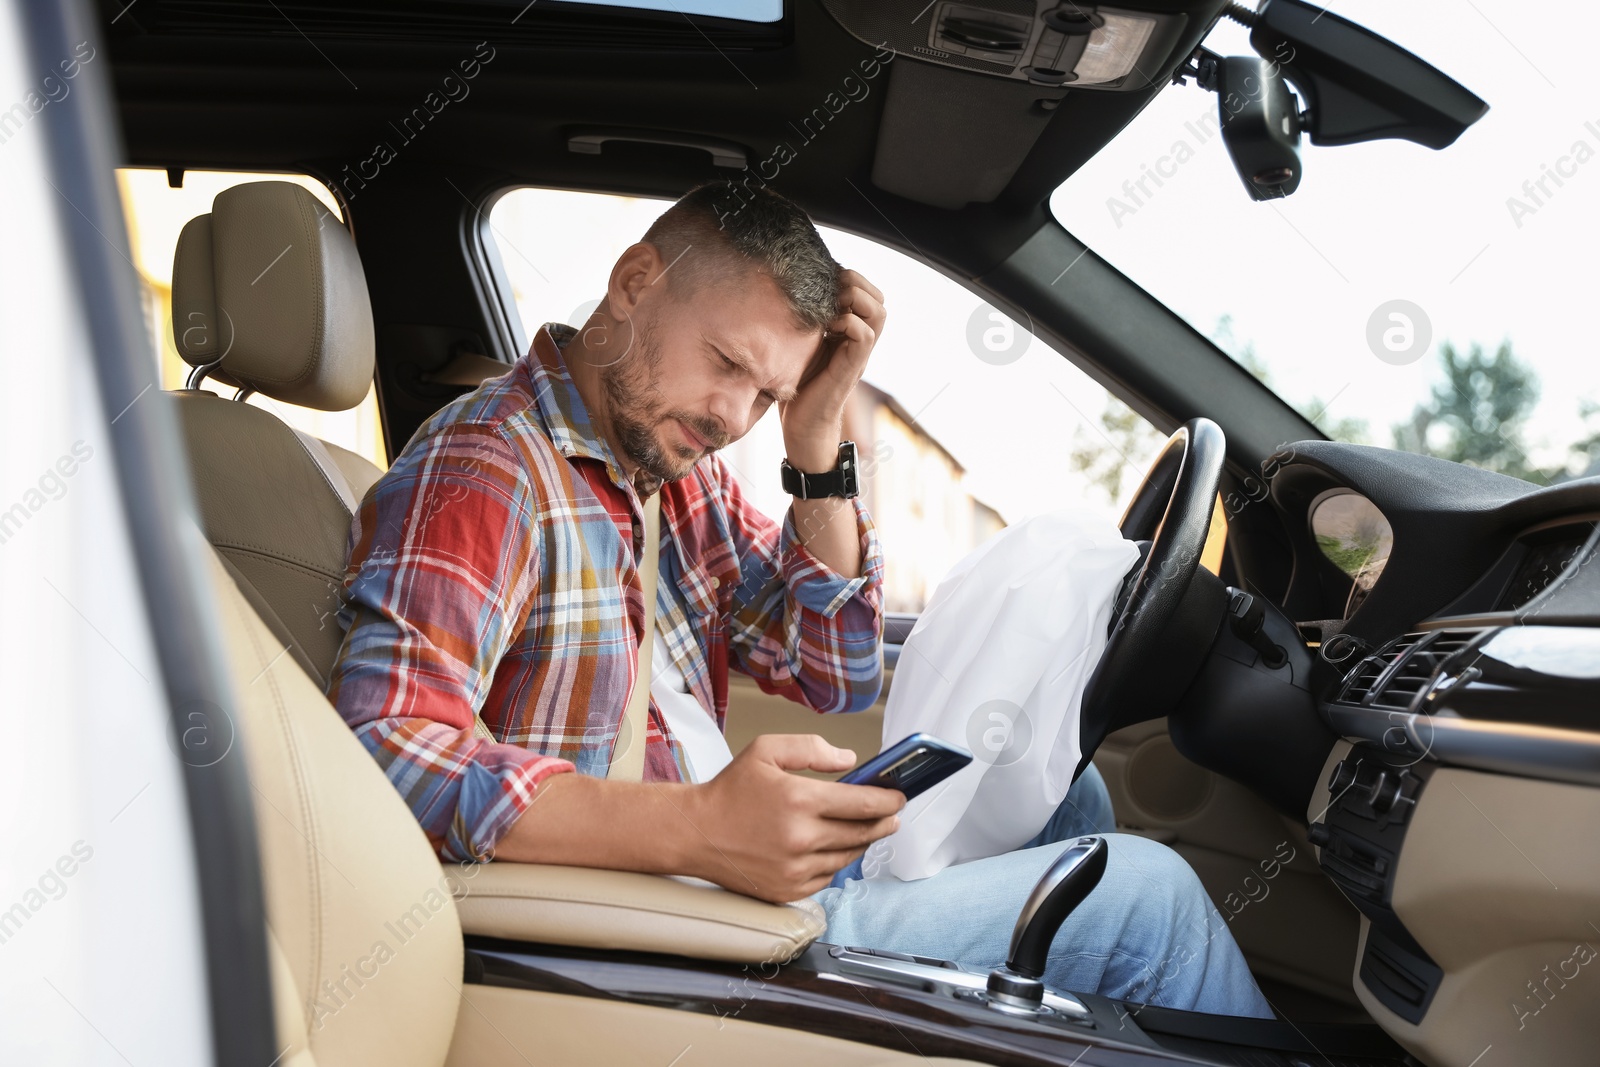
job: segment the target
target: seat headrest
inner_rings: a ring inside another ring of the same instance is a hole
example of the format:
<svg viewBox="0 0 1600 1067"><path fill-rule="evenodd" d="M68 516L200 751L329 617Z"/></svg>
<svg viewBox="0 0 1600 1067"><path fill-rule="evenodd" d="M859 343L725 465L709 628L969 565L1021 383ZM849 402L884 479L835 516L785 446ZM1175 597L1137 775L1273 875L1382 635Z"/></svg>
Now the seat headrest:
<svg viewBox="0 0 1600 1067"><path fill-rule="evenodd" d="M373 381L374 333L371 305L360 259L351 235L329 211L305 189L289 182L269 181L237 185L216 195L211 213L194 218L183 228L175 252L172 295L173 334L178 352L192 366L214 365L213 376L289 403L331 411L349 409L362 401Z"/></svg>

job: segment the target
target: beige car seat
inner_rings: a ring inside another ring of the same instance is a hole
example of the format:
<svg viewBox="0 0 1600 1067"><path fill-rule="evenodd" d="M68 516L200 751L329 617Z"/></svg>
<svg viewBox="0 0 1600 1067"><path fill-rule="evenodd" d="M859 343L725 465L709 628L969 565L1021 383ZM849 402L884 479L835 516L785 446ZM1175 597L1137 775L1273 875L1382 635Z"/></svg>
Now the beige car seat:
<svg viewBox="0 0 1600 1067"><path fill-rule="evenodd" d="M174 394L196 489L202 528L230 573L290 656L324 687L343 637L336 618L352 512L381 472L363 457L295 430L266 410L200 390L202 380L225 383L292 404L336 412L361 403L373 381L375 333L364 273L350 233L305 189L287 182L254 182L218 193L211 212L186 223L175 251L172 298L173 335L180 355L194 368L189 388Z"/></svg>

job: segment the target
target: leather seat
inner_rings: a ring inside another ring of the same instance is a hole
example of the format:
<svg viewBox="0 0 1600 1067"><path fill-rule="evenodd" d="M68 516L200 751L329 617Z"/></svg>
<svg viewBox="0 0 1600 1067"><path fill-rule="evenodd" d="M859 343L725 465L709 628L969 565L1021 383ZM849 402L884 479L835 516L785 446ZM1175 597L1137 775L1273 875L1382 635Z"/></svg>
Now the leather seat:
<svg viewBox="0 0 1600 1067"><path fill-rule="evenodd" d="M295 184L274 181L242 184L217 194L212 211L185 224L175 251L172 298L173 333L180 356L194 368L191 387L207 378L286 402L327 411L347 410L362 402L374 378L374 329L364 272L351 235L313 195ZM221 554L228 571L295 661L325 688L342 639L336 617L352 513L381 471L352 452L292 429L268 411L192 387L176 393L205 536Z"/></svg>
<svg viewBox="0 0 1600 1067"><path fill-rule="evenodd" d="M218 551L207 561L235 692L232 711L251 782L261 860L280 1065L381 1064L385 1067L436 1067L444 1062L456 1028L464 946L451 884L412 815L376 764L307 675L282 655L278 637L254 611Z"/></svg>

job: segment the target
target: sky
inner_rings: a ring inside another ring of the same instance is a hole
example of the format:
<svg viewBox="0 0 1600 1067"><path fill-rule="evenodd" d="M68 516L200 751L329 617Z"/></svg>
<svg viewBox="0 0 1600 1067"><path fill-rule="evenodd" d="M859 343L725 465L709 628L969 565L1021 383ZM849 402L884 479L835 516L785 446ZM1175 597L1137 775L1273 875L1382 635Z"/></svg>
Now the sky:
<svg viewBox="0 0 1600 1067"><path fill-rule="evenodd" d="M1504 339L1540 376L1543 391L1526 435L1535 461L1560 461L1569 443L1585 435L1577 415L1580 399L1600 399L1592 316L1598 279L1593 244L1600 231L1600 93L1585 54L1600 32L1600 7L1576 3L1492 7L1467 0L1409 0L1405 4L1335 0L1334 12L1385 35L1462 83L1489 104L1488 114L1442 152L1399 140L1340 147L1301 146L1303 177L1298 191L1286 200L1253 203L1243 188L1219 137L1197 137L1201 118L1215 112L1216 98L1190 85L1168 88L1116 139L1052 195L1050 209L1068 230L1209 336L1225 314L1239 343L1251 343L1279 393L1295 403L1330 402L1325 421L1351 417L1368 420L1373 443L1391 444L1390 425L1405 419L1438 379L1436 349L1444 341L1493 349ZM1432 345L1401 366L1378 359L1367 338L1369 320L1380 306L1399 299L1415 305L1431 325ZM1193 153L1128 213L1110 203L1131 204L1122 187L1183 142ZM1246 29L1224 21L1206 44L1223 55L1250 55ZM1559 186L1550 177L1535 202L1522 187L1543 177L1547 166L1568 172Z"/></svg>

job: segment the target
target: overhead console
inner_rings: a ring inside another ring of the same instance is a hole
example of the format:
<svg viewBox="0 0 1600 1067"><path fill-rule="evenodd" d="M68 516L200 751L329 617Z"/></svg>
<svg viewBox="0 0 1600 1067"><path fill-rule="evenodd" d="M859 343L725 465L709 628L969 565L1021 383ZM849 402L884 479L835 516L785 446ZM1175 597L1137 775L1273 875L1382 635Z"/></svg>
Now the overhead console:
<svg viewBox="0 0 1600 1067"><path fill-rule="evenodd" d="M1031 190L1025 197L1031 207L1134 116L1150 97L1164 88L1226 5L1218 0L1137 0L1109 5L1039 0L819 0L844 30L865 44L893 54L871 177L875 187L916 202L950 210L996 201L1016 177ZM1073 130L1071 138L1044 138L1053 118L1057 129ZM1022 170L1037 144L1044 162Z"/></svg>
<svg viewBox="0 0 1600 1067"><path fill-rule="evenodd" d="M1145 5L1074 3L1069 0L901 0L822 0L823 5L847 30L864 42L933 63L1041 86L1082 88L1109 91L1147 88L1161 79L1190 16L1170 3ZM1207 14L1214 18L1222 4L1207 4Z"/></svg>

